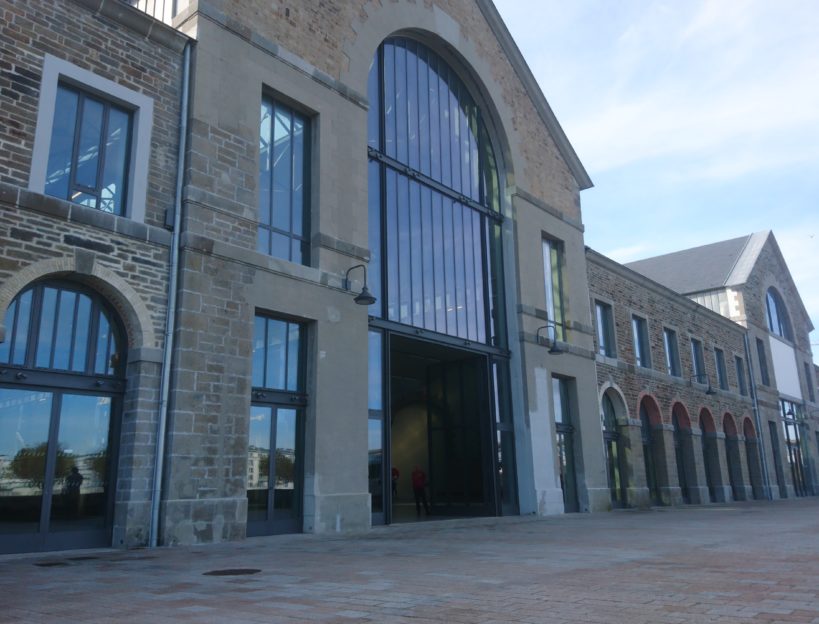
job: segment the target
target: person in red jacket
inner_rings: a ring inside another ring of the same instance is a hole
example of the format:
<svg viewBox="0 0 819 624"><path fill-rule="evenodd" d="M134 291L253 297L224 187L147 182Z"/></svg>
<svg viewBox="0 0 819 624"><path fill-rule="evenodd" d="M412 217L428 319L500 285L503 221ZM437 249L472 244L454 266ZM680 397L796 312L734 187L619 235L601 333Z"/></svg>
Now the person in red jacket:
<svg viewBox="0 0 819 624"><path fill-rule="evenodd" d="M412 485L416 508L416 512L419 518L420 516L420 509L422 503L426 515L429 515L429 507L426 495L426 488L427 482L426 475L419 465L415 465L411 477Z"/></svg>

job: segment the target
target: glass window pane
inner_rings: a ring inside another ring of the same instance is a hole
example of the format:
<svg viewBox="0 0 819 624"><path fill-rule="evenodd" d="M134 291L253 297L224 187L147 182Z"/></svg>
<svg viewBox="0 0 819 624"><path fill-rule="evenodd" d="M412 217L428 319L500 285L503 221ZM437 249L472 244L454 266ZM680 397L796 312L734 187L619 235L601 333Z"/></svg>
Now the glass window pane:
<svg viewBox="0 0 819 624"><path fill-rule="evenodd" d="M386 172L386 187L387 245L386 254L387 252L388 316L389 320L399 321L399 283L398 220L397 174L389 168Z"/></svg>
<svg viewBox="0 0 819 624"><path fill-rule="evenodd" d="M78 149L76 156L76 169L75 179L77 184L93 189L97 188L98 177L99 151L101 139L103 119L105 108L100 101L87 97L83 97Z"/></svg>
<svg viewBox="0 0 819 624"><path fill-rule="evenodd" d="M429 120L430 116L429 112L430 108L429 85L429 69L426 61L427 57L427 52L423 45L419 45L417 50L418 72L418 128L420 159L419 167L421 172L426 175L430 175L430 131Z"/></svg>
<svg viewBox="0 0 819 624"><path fill-rule="evenodd" d="M287 355L287 390L296 390L303 388L300 378L300 370L299 363L301 350L300 347L301 329L299 325L295 323L287 323L288 336Z"/></svg>
<svg viewBox="0 0 819 624"><path fill-rule="evenodd" d="M435 328L437 332L446 333L446 292L445 257L445 246L443 226L443 197L438 193L432 192L433 252L433 261L435 285L434 299L435 315Z"/></svg>
<svg viewBox="0 0 819 624"><path fill-rule="evenodd" d="M100 191L100 202L99 209L116 214L124 214L125 194L125 186L127 178L128 156L130 137L130 113L111 106L109 113L103 171L102 187Z"/></svg>
<svg viewBox="0 0 819 624"><path fill-rule="evenodd" d="M368 116L368 146L373 148L380 149L380 116L379 81L379 61L378 56L375 56L370 69L368 80L368 101L369 105Z"/></svg>
<svg viewBox="0 0 819 624"><path fill-rule="evenodd" d="M38 528L45 473L45 468L52 403L51 393L0 388L0 487L0 533L36 532Z"/></svg>
<svg viewBox="0 0 819 624"><path fill-rule="evenodd" d="M302 264L306 256L305 251L305 242L298 238L291 239L291 252L290 261L295 263Z"/></svg>
<svg viewBox="0 0 819 624"><path fill-rule="evenodd" d="M14 321L17 307L17 300L13 300L6 312L3 323L6 332L4 340L0 344L0 363L9 363L11 352L11 345L15 338L15 325Z"/></svg>
<svg viewBox="0 0 819 624"><path fill-rule="evenodd" d="M420 187L416 182L410 182L409 187L410 233L411 255L410 265L411 269L411 321L413 325L421 327L424 325L423 306L423 267L424 259L422 234Z"/></svg>
<svg viewBox="0 0 819 624"><path fill-rule="evenodd" d="M418 123L418 67L415 42L408 40L406 43L407 50L406 54L407 88L408 134L407 146L408 148L408 164L414 169L418 170L420 161L419 148Z"/></svg>
<svg viewBox="0 0 819 624"><path fill-rule="evenodd" d="M371 496L371 511L375 513L383 512L383 421L380 419L371 419L368 419L368 476L369 492Z"/></svg>
<svg viewBox="0 0 819 624"><path fill-rule="evenodd" d="M486 306L483 277L485 273L489 268L485 260L483 252L484 248L482 240L482 222L484 218L478 212L472 212L473 240L473 247L472 251L474 258L475 282L475 299L477 331L477 340L482 343L486 342Z"/></svg>
<svg viewBox="0 0 819 624"><path fill-rule="evenodd" d="M408 119L406 89L407 88L406 49L403 40L398 40L395 46L395 88L396 124L396 137L397 145L396 158L403 163L407 163L408 157L407 149L408 125Z"/></svg>
<svg viewBox="0 0 819 624"><path fill-rule="evenodd" d="M421 244L423 264L422 268L423 274L422 278L423 284L423 326L428 329L435 330L435 311L434 307L435 285L433 243L432 196L432 192L429 188L421 187L421 222L422 239Z"/></svg>
<svg viewBox="0 0 819 624"><path fill-rule="evenodd" d="M305 191L304 186L306 164L305 153L305 120L294 113L293 126L293 188L292 193L293 218L292 232L299 237L304 234Z"/></svg>
<svg viewBox="0 0 819 624"><path fill-rule="evenodd" d="M383 304L381 300L381 256L382 252L381 245L381 183L380 167L376 161L369 161L368 166L368 210L369 214L368 225L368 244L370 251L370 257L368 271L370 277L369 284L370 290L378 301L369 307L369 314L380 317Z"/></svg>
<svg viewBox="0 0 819 624"><path fill-rule="evenodd" d="M461 146L461 135L460 108L458 100L460 93L460 84L456 76L451 72L449 72L449 112L450 133L451 183L451 187L456 191L460 192L462 188L461 171L461 163L462 159Z"/></svg>
<svg viewBox="0 0 819 624"><path fill-rule="evenodd" d="M467 304L465 283L466 279L464 253L463 205L459 203L453 203L453 230L455 257L455 283L457 330L457 336L464 338L468 338L468 333L466 311Z"/></svg>
<svg viewBox="0 0 819 624"><path fill-rule="evenodd" d="M267 359L266 374L264 386L268 388L277 389L285 389L287 333L287 322L270 319L266 319L267 325Z"/></svg>
<svg viewBox="0 0 819 624"><path fill-rule="evenodd" d="M51 364L53 333L56 314L57 298L57 290L53 288L47 287L43 289L43 299L40 312L40 325L38 335L37 351L35 362L35 366L42 368L48 368Z"/></svg>
<svg viewBox="0 0 819 624"><path fill-rule="evenodd" d="M12 364L21 365L24 363L29 340L29 331L31 320L32 310L33 290L29 290L18 297L18 308L13 351L12 356Z"/></svg>
<svg viewBox="0 0 819 624"><path fill-rule="evenodd" d="M437 73L437 57L430 53L429 62L428 89L429 95L430 135L429 152L430 150L430 175L433 179L441 181L441 155L440 157L442 131L441 130L441 119L439 101L439 77Z"/></svg>
<svg viewBox="0 0 819 624"><path fill-rule="evenodd" d="M393 44L389 43L385 43L383 48L384 78L384 89L383 93L384 101L385 131L385 138L384 148L387 155L394 158L396 153L396 128L395 83L395 48Z"/></svg>
<svg viewBox="0 0 819 624"><path fill-rule="evenodd" d="M74 333L73 350L71 366L71 370L77 372L84 372L86 367L86 360L88 349L88 344L90 337L89 333L91 324L91 301L88 296L80 294L77 309L77 315L74 327Z"/></svg>
<svg viewBox="0 0 819 624"><path fill-rule="evenodd" d="M106 316L101 310L98 314L99 321L95 358L94 372L98 374L107 374L110 368L109 353L110 346L109 346L111 330L110 325Z"/></svg>
<svg viewBox="0 0 819 624"><path fill-rule="evenodd" d="M57 329L54 342L54 351L52 368L60 370L67 370L69 367L69 360L72 341L72 332L74 325L74 317L76 298L76 294L62 289L59 294Z"/></svg>
<svg viewBox="0 0 819 624"><path fill-rule="evenodd" d="M274 232L271 235L271 243L270 254L274 257L286 260L290 260L291 244L291 239L287 236Z"/></svg>
<svg viewBox="0 0 819 624"><path fill-rule="evenodd" d="M399 295L399 322L411 325L412 320L411 311L411 300L412 292L410 231L409 212L409 184L407 178L399 175L397 182L398 222L398 275Z"/></svg>
<svg viewBox="0 0 819 624"><path fill-rule="evenodd" d="M467 338L470 340L477 340L477 320L476 311L481 304L475 299L475 275L473 229L472 219L475 211L463 206L463 233L464 255L465 285L465 299L467 322Z"/></svg>
<svg viewBox="0 0 819 624"><path fill-rule="evenodd" d="M69 186L78 104L78 93L59 85L57 92L46 176L45 189L46 194L64 199L68 199L69 191Z"/></svg>
<svg viewBox="0 0 819 624"><path fill-rule="evenodd" d="M266 519L268 510L268 494L270 470L270 460L272 409L268 407L252 406L250 415L249 430L247 473L248 520Z"/></svg>
<svg viewBox="0 0 819 624"><path fill-rule="evenodd" d="M292 170L292 115L291 111L276 104L275 111L273 146L273 213L272 222L273 226L285 231L291 230ZM284 255L279 257L289 258L289 253ZM276 255L276 247L274 243L274 255Z"/></svg>
<svg viewBox="0 0 819 624"><path fill-rule="evenodd" d="M63 530L74 528L81 520L84 526L102 526L106 515L106 493L110 486L108 476L108 443L111 406L111 397L65 394L62 398L55 466L50 529Z"/></svg>
<svg viewBox="0 0 819 624"><path fill-rule="evenodd" d="M265 100L261 103L260 122L259 157L259 222L265 225L269 225L271 221L271 188L272 166L272 129L273 107L272 102Z"/></svg>
<svg viewBox="0 0 819 624"><path fill-rule="evenodd" d="M274 501L274 510L279 511L287 511L292 513L296 507L296 479L297 445L296 441L297 415L296 409L277 409L276 428Z"/></svg>
<svg viewBox="0 0 819 624"><path fill-rule="evenodd" d="M449 86L447 82L448 71L445 65L440 62L439 67L438 96L440 126L441 148L440 163L441 161L441 174L440 181L447 186L451 186L452 178L452 159L450 155L451 149L451 143L449 139L452 134L452 130L450 118L450 95Z"/></svg>
<svg viewBox="0 0 819 624"><path fill-rule="evenodd" d="M456 292L456 266L455 255L456 239L453 234L453 201L446 197L442 197L443 211L443 231L445 276L446 290L445 298L446 316L446 333L458 336Z"/></svg>
<svg viewBox="0 0 819 624"><path fill-rule="evenodd" d="M257 251L266 254L270 255L271 235L270 230L260 225L257 234Z"/></svg>
<svg viewBox="0 0 819 624"><path fill-rule="evenodd" d="M266 319L257 315L254 319L254 329L252 349L252 384L255 388L264 386L265 349L266 345L265 331L266 327Z"/></svg>
<svg viewBox="0 0 819 624"><path fill-rule="evenodd" d="M368 410L372 411L374 410L379 411L383 409L383 364L382 359L383 355L382 348L383 341L381 333L376 331L368 331Z"/></svg>

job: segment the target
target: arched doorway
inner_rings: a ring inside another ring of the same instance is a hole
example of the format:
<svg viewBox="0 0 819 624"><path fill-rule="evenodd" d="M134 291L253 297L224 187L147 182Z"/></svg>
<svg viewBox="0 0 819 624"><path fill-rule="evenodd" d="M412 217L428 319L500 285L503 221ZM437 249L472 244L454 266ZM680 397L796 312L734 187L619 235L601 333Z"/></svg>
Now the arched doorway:
<svg viewBox="0 0 819 624"><path fill-rule="evenodd" d="M642 445L646 482L651 503L657 505L664 505L661 489L663 485L667 484L666 473L664 468L665 460L664 446L661 435L661 421L659 408L652 398L646 396L641 400L639 412L640 416Z"/></svg>
<svg viewBox="0 0 819 624"><path fill-rule="evenodd" d="M601 414L608 485L610 492L612 507L621 508L627 506L627 481L624 466L624 451L621 440L621 436L617 422L617 410L615 406L615 400L622 408L622 402L619 396L612 390L607 390L603 395L601 402Z"/></svg>
<svg viewBox="0 0 819 624"><path fill-rule="evenodd" d="M753 498L757 500L764 498L760 462L760 456L758 440L754 427L750 418L746 417L743 422L743 433L745 440L746 460Z"/></svg>
<svg viewBox="0 0 819 624"><path fill-rule="evenodd" d="M15 297L5 315L6 339L0 346L0 363L4 368L0 381L0 552L8 552L110 546L119 422L123 390L126 341L119 322L107 304L95 293L75 283L45 281L34 284Z"/></svg>
<svg viewBox="0 0 819 624"><path fill-rule="evenodd" d="M737 428L734 420L730 413L726 413L723 418L723 431L725 435L725 441L726 461L733 500L745 500L744 483L742 472L742 465L739 447Z"/></svg>
<svg viewBox="0 0 819 624"><path fill-rule="evenodd" d="M717 446L717 434L713 418L709 412L703 408L700 413L700 427L702 434L702 448L706 479L710 502L716 502L722 500L721 490L722 486L722 481L719 458L719 452Z"/></svg>
<svg viewBox="0 0 819 624"><path fill-rule="evenodd" d="M428 492L430 515L489 515L517 512L514 428L511 416L501 246L504 217L501 209L503 172L477 88L449 62L446 51L408 35L388 37L377 49L369 76L368 91L371 104L368 117L369 283L377 302L370 306L370 388L378 388L379 399L369 411L370 489L374 524L422 518L417 493Z"/></svg>
<svg viewBox="0 0 819 624"><path fill-rule="evenodd" d="M696 479L694 465L694 455L690 420L684 406L680 403L676 403L672 409L672 416L673 434L677 472L679 485L683 502L687 504L692 502L692 495L691 488L696 486Z"/></svg>

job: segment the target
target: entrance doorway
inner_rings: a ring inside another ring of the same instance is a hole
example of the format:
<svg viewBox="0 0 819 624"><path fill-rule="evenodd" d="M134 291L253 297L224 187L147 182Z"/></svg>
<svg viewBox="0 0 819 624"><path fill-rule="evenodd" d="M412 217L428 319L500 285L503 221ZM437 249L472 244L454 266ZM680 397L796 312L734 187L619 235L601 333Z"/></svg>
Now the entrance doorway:
<svg viewBox="0 0 819 624"><path fill-rule="evenodd" d="M404 522L420 519L496 515L496 472L493 459L488 357L483 354L394 335L390 337L389 364L388 458L390 491L389 490L386 522Z"/></svg>

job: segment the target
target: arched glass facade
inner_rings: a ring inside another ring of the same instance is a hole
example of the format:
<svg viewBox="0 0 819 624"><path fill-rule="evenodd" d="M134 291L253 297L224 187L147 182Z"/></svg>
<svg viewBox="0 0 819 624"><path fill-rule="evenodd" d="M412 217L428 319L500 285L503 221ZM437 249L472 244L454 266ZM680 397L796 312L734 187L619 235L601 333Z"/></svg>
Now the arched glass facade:
<svg viewBox="0 0 819 624"><path fill-rule="evenodd" d="M773 288L769 288L766 294L766 306L768 326L770 331L774 334L789 340L793 340L793 334L785 305L779 293Z"/></svg>
<svg viewBox="0 0 819 624"><path fill-rule="evenodd" d="M0 541L0 552L109 546L118 430L118 413L124 386L124 336L104 302L96 295L75 284L43 282L26 289L13 300L5 315L6 338L0 345Z"/></svg>
<svg viewBox="0 0 819 624"><path fill-rule="evenodd" d="M369 234L371 283L378 302L371 307L372 316L481 343L503 346L503 310L496 293L500 292L500 188L498 166L481 112L461 79L440 56L421 43L406 37L388 38L379 49L370 74L369 89L370 108L368 134L369 160Z"/></svg>

